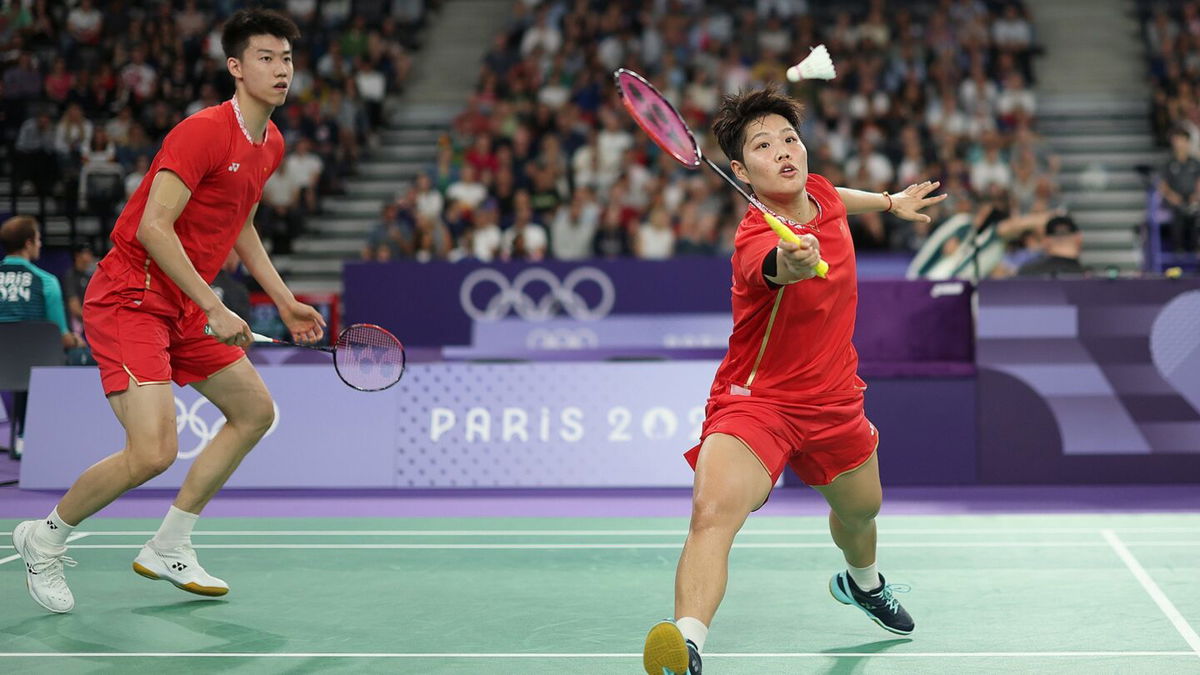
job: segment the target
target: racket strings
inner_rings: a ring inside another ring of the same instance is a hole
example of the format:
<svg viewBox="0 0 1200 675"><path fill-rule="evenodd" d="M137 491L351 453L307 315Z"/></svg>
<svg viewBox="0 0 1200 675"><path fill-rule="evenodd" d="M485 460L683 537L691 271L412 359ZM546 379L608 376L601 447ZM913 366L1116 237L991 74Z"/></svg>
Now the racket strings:
<svg viewBox="0 0 1200 675"><path fill-rule="evenodd" d="M371 391L384 389L396 383L402 375L405 367L405 355L403 345L393 336L379 327L368 325L356 325L348 328L339 336L335 353L335 365L339 374L348 385L358 389Z"/></svg>

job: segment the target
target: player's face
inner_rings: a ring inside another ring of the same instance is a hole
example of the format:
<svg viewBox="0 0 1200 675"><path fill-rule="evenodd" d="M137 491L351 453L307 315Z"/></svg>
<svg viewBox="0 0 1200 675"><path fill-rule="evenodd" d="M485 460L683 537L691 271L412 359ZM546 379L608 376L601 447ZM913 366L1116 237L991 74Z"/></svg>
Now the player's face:
<svg viewBox="0 0 1200 675"><path fill-rule="evenodd" d="M278 106L284 103L294 72L291 48L288 40L274 36L265 34L252 36L240 60L231 59L230 68L235 77L240 77L247 92L253 97L271 106Z"/></svg>
<svg viewBox="0 0 1200 675"><path fill-rule="evenodd" d="M807 151L800 139L798 131L781 115L770 114L751 121L744 130L743 162L731 162L735 175L745 182L749 182L756 192L768 195L787 196L804 191L807 180Z"/></svg>

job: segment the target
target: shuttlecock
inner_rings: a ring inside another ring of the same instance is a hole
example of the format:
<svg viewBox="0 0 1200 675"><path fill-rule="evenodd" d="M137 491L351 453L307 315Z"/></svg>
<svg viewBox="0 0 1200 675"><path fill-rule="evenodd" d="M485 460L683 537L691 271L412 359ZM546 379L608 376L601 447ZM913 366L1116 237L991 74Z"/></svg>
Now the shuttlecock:
<svg viewBox="0 0 1200 675"><path fill-rule="evenodd" d="M797 82L803 79L819 79L828 80L836 78L836 71L826 47L822 44L812 48L809 55L800 62L787 70L786 75L789 81Z"/></svg>

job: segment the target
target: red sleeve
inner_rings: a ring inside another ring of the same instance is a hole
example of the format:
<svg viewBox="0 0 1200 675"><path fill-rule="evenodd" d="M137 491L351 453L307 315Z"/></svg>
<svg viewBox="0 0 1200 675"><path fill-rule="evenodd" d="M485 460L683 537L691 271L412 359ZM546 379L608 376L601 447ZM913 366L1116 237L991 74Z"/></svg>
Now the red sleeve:
<svg viewBox="0 0 1200 675"><path fill-rule="evenodd" d="M770 288L763 276L762 269L763 260L768 253L775 250L779 242L779 236L760 218L743 220L735 238L735 249L733 257L734 272L749 286L764 289Z"/></svg>
<svg viewBox="0 0 1200 675"><path fill-rule="evenodd" d="M213 171L223 167L228 156L230 143L228 126L217 120L204 116L194 115L181 122L168 133L159 152L159 170L169 170L178 175L190 191L194 192L204 177Z"/></svg>

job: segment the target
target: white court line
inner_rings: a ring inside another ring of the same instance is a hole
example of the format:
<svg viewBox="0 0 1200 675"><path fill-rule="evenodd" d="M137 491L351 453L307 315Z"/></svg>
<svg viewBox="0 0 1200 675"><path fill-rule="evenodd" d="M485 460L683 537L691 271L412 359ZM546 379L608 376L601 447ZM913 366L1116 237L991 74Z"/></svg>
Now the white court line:
<svg viewBox="0 0 1200 675"><path fill-rule="evenodd" d="M313 653L283 653L153 652L131 653L97 652L0 652L0 658L139 658L272 658L295 659L327 658L362 659L622 659L641 658L641 653L344 653L333 652ZM1191 657L1192 651L1046 651L1041 652L836 652L784 653L705 653L705 659L802 659L825 658L983 658L1088 658L1153 657Z"/></svg>
<svg viewBox="0 0 1200 675"><path fill-rule="evenodd" d="M66 541L69 543L81 539L90 535L91 534L86 532L82 533L75 532L69 535ZM19 559L20 555L13 555L4 558L0 558L0 565ZM0 548L7 549L13 549L13 546L0 546Z"/></svg>
<svg viewBox="0 0 1200 675"><path fill-rule="evenodd" d="M502 536L687 536L687 529L571 530L432 530L403 529L399 530L220 530L193 531L192 536L382 536L409 537L428 536L451 537ZM1027 535L1050 534L1095 534L1096 528L1003 529L991 528L961 529L933 528L912 529L900 528L884 528L883 535L942 535L949 536L962 534L995 535L1014 534ZM828 528L815 529L748 529L740 531L738 536L756 535L773 536L829 536ZM1196 533L1197 527L1173 527L1143 528L1132 526L1125 528L1139 533ZM153 536L155 531L87 531L90 536ZM0 533L0 537L11 536L11 533Z"/></svg>
<svg viewBox="0 0 1200 675"><path fill-rule="evenodd" d="M278 544L195 544L194 549L236 549L255 550L264 549L331 550L559 550L582 549L680 549L681 543L630 543L542 543L450 544L390 544L386 543L368 544L351 543L337 544L313 543ZM1047 541L1043 542L881 542L877 545L881 548L1076 548L1107 547L1103 541ZM734 549L823 549L833 546L828 542L781 542L777 543L733 543ZM75 549L141 549L143 543L131 544L84 544L71 547ZM1138 545L1169 547L1200 547L1200 542L1161 541L1157 542L1138 542ZM0 546L2 550L12 546Z"/></svg>
<svg viewBox="0 0 1200 675"><path fill-rule="evenodd" d="M1194 651L1196 656L1200 656L1200 637L1172 603L1116 534L1111 530L1101 530L1102 534L1109 544L1184 639Z"/></svg>

